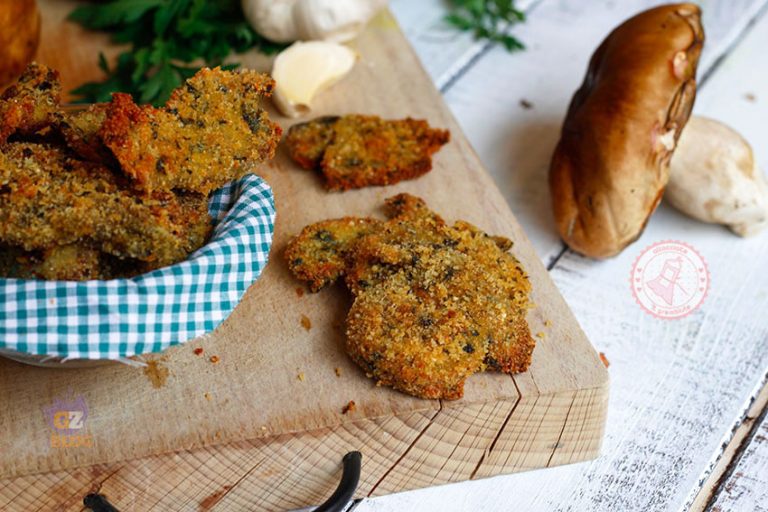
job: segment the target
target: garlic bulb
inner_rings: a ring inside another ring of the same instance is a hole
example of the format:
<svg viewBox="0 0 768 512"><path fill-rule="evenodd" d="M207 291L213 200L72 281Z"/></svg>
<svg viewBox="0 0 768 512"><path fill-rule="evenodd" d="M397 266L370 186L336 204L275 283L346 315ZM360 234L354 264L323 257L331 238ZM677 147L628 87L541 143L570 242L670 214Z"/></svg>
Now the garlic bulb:
<svg viewBox="0 0 768 512"><path fill-rule="evenodd" d="M676 151L671 161L670 180L666 189L665 199L680 211L705 222L724 224L739 236L751 236L768 226L768 183L765 176L756 164L751 147L736 131L718 121L693 115L681 134Z"/></svg>
<svg viewBox="0 0 768 512"><path fill-rule="evenodd" d="M348 41L356 37L375 14L386 5L386 0L243 0L242 4L245 15L249 22L260 35L275 42L284 42L318 40L326 40L340 42Z"/></svg>
<svg viewBox="0 0 768 512"><path fill-rule="evenodd" d="M273 99L276 105L283 114L293 117L306 113L310 110L312 100L316 94L339 80L351 70L356 60L356 53L349 48L337 43L325 41L311 41L309 42L296 42L276 56L272 71L272 76L276 83Z"/></svg>

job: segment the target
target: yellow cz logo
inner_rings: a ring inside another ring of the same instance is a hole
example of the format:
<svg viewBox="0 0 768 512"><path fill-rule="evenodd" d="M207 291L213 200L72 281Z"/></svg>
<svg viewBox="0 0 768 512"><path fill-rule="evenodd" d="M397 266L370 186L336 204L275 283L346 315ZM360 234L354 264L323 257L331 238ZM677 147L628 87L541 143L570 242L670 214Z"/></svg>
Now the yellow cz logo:
<svg viewBox="0 0 768 512"><path fill-rule="evenodd" d="M71 399L55 399L53 405L43 410L46 420L52 430L50 444L51 448L66 448L93 447L93 441L92 436L84 433L89 411L84 397L79 396Z"/></svg>

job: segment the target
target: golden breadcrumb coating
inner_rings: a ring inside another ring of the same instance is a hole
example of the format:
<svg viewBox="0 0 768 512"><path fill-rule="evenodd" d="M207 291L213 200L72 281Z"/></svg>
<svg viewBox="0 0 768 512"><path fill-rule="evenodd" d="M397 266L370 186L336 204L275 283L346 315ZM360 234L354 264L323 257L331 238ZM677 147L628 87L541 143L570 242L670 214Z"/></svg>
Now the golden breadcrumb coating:
<svg viewBox="0 0 768 512"><path fill-rule="evenodd" d="M358 219L368 227L366 233L334 238L337 243L322 245L311 235L326 232L337 233L340 226L353 225L351 220L327 221L309 226L291 242L287 255L312 254L298 271L291 265L296 277L311 282L320 272L320 261L334 261L333 271L323 274L325 284L343 275L355 299L347 317L346 351L369 375L379 383L422 398L459 399L463 394L464 381L474 373L489 370L512 373L525 371L530 364L534 343L526 321L531 286L519 262L506 251L512 244L507 238L490 236L462 220L449 226L420 199L405 193L386 200L387 221L377 222L370 219Z"/></svg>
<svg viewBox="0 0 768 512"><path fill-rule="evenodd" d="M307 282L311 291L316 292L335 281L343 275L346 264L346 253L352 246L351 242L373 231L380 222L373 219L348 217L340 219L332 220L316 223L306 227L288 246L285 255L291 271L300 279Z"/></svg>
<svg viewBox="0 0 768 512"><path fill-rule="evenodd" d="M146 191L178 189L206 194L228 182L254 171L257 164L273 157L281 132L280 127L269 120L267 113L259 107L261 98L270 94L275 84L268 76L252 71L225 71L218 68L201 70L173 93L165 107L159 109L147 105L137 106L129 95L116 93L107 108L106 117L99 132L100 137L116 158L123 172L132 179L137 188Z"/></svg>
<svg viewBox="0 0 768 512"><path fill-rule="evenodd" d="M109 104L92 105L78 111L61 108L58 72L33 63L18 82L0 97L0 276L30 279L79 280L125 277L147 272L183 260L207 241L213 224L208 212L208 194L214 189L253 170L257 163L273 156L281 131L259 107L259 99L270 94L274 82L265 75L249 71L201 70L173 93L164 109L136 105L129 96L117 93Z"/></svg>
<svg viewBox="0 0 768 512"><path fill-rule="evenodd" d="M33 62L27 68L16 83L4 91L0 98L0 144L4 143L11 134L18 133L25 135L31 135L51 125L59 106L61 91L58 72Z"/></svg>
<svg viewBox="0 0 768 512"><path fill-rule="evenodd" d="M432 167L431 156L450 140L450 131L433 129L425 121L408 118L401 120L383 120L378 117L353 114L340 117L323 117L291 127L286 138L287 149L292 158L304 168L320 170L324 177L326 187L331 190L345 190L373 186L389 185L404 180L416 178L430 171Z"/></svg>
<svg viewBox="0 0 768 512"><path fill-rule="evenodd" d="M171 193L159 193L147 198L139 198L121 186L120 179L104 167L72 158L65 150L40 144L9 143L0 155L0 241L30 251L87 241L102 251L123 258L133 258L159 265L167 265L184 259L188 253L203 244L211 228L206 199L202 196L181 198Z"/></svg>
<svg viewBox="0 0 768 512"><path fill-rule="evenodd" d="M57 116L56 128L63 136L67 146L79 156L85 160L111 166L115 165L114 157L98 135L102 125L106 118L107 104L94 104L82 110L62 113Z"/></svg>

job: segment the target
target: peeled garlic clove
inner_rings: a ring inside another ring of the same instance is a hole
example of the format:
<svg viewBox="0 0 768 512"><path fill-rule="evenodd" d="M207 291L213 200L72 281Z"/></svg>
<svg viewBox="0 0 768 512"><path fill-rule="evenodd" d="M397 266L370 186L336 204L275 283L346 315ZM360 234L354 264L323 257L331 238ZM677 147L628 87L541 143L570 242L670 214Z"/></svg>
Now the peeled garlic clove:
<svg viewBox="0 0 768 512"><path fill-rule="evenodd" d="M751 236L768 226L768 183L765 176L755 163L752 148L736 131L718 121L693 115L684 129L679 140L677 149L671 161L671 174L664 198L676 208L690 216L705 222L723 224L740 236Z"/></svg>
<svg viewBox="0 0 768 512"><path fill-rule="evenodd" d="M287 116L296 117L311 111L311 102L315 95L338 81L352 69L356 60L356 53L349 48L337 43L323 41L313 41L309 42L296 42L277 56L272 69L272 76L276 83L273 99L280 111Z"/></svg>

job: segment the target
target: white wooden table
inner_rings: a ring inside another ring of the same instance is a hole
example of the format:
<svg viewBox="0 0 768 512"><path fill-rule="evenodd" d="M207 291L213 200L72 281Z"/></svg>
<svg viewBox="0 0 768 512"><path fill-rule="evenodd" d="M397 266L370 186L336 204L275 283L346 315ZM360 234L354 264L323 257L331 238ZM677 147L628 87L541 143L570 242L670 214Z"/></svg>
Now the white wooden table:
<svg viewBox="0 0 768 512"><path fill-rule="evenodd" d="M738 511L768 510L768 420L766 416L768 358L768 232L751 239L739 239L724 228L698 223L661 204L642 237L618 257L606 262L591 261L566 250L555 231L546 182L548 164L569 99L582 80L590 54L611 28L630 15L660 2L647 0L556 0L524 1L530 19L514 31L528 46L524 52L509 54L500 47L474 42L470 36L456 33L441 21L446 11L442 0L392 0L393 11L484 163L493 175L593 344L610 360L611 396L607 432L602 457L592 462L415 491L359 502L354 511L614 511L687 510ZM694 112L721 120L739 130L752 144L762 168L768 170L768 0L702 0L707 41L699 70L700 89ZM678 239L697 247L708 263L713 285L702 307L684 319L668 321L651 318L633 301L628 282L631 264L645 246L664 239ZM528 110L520 105L523 99L534 106Z"/></svg>

